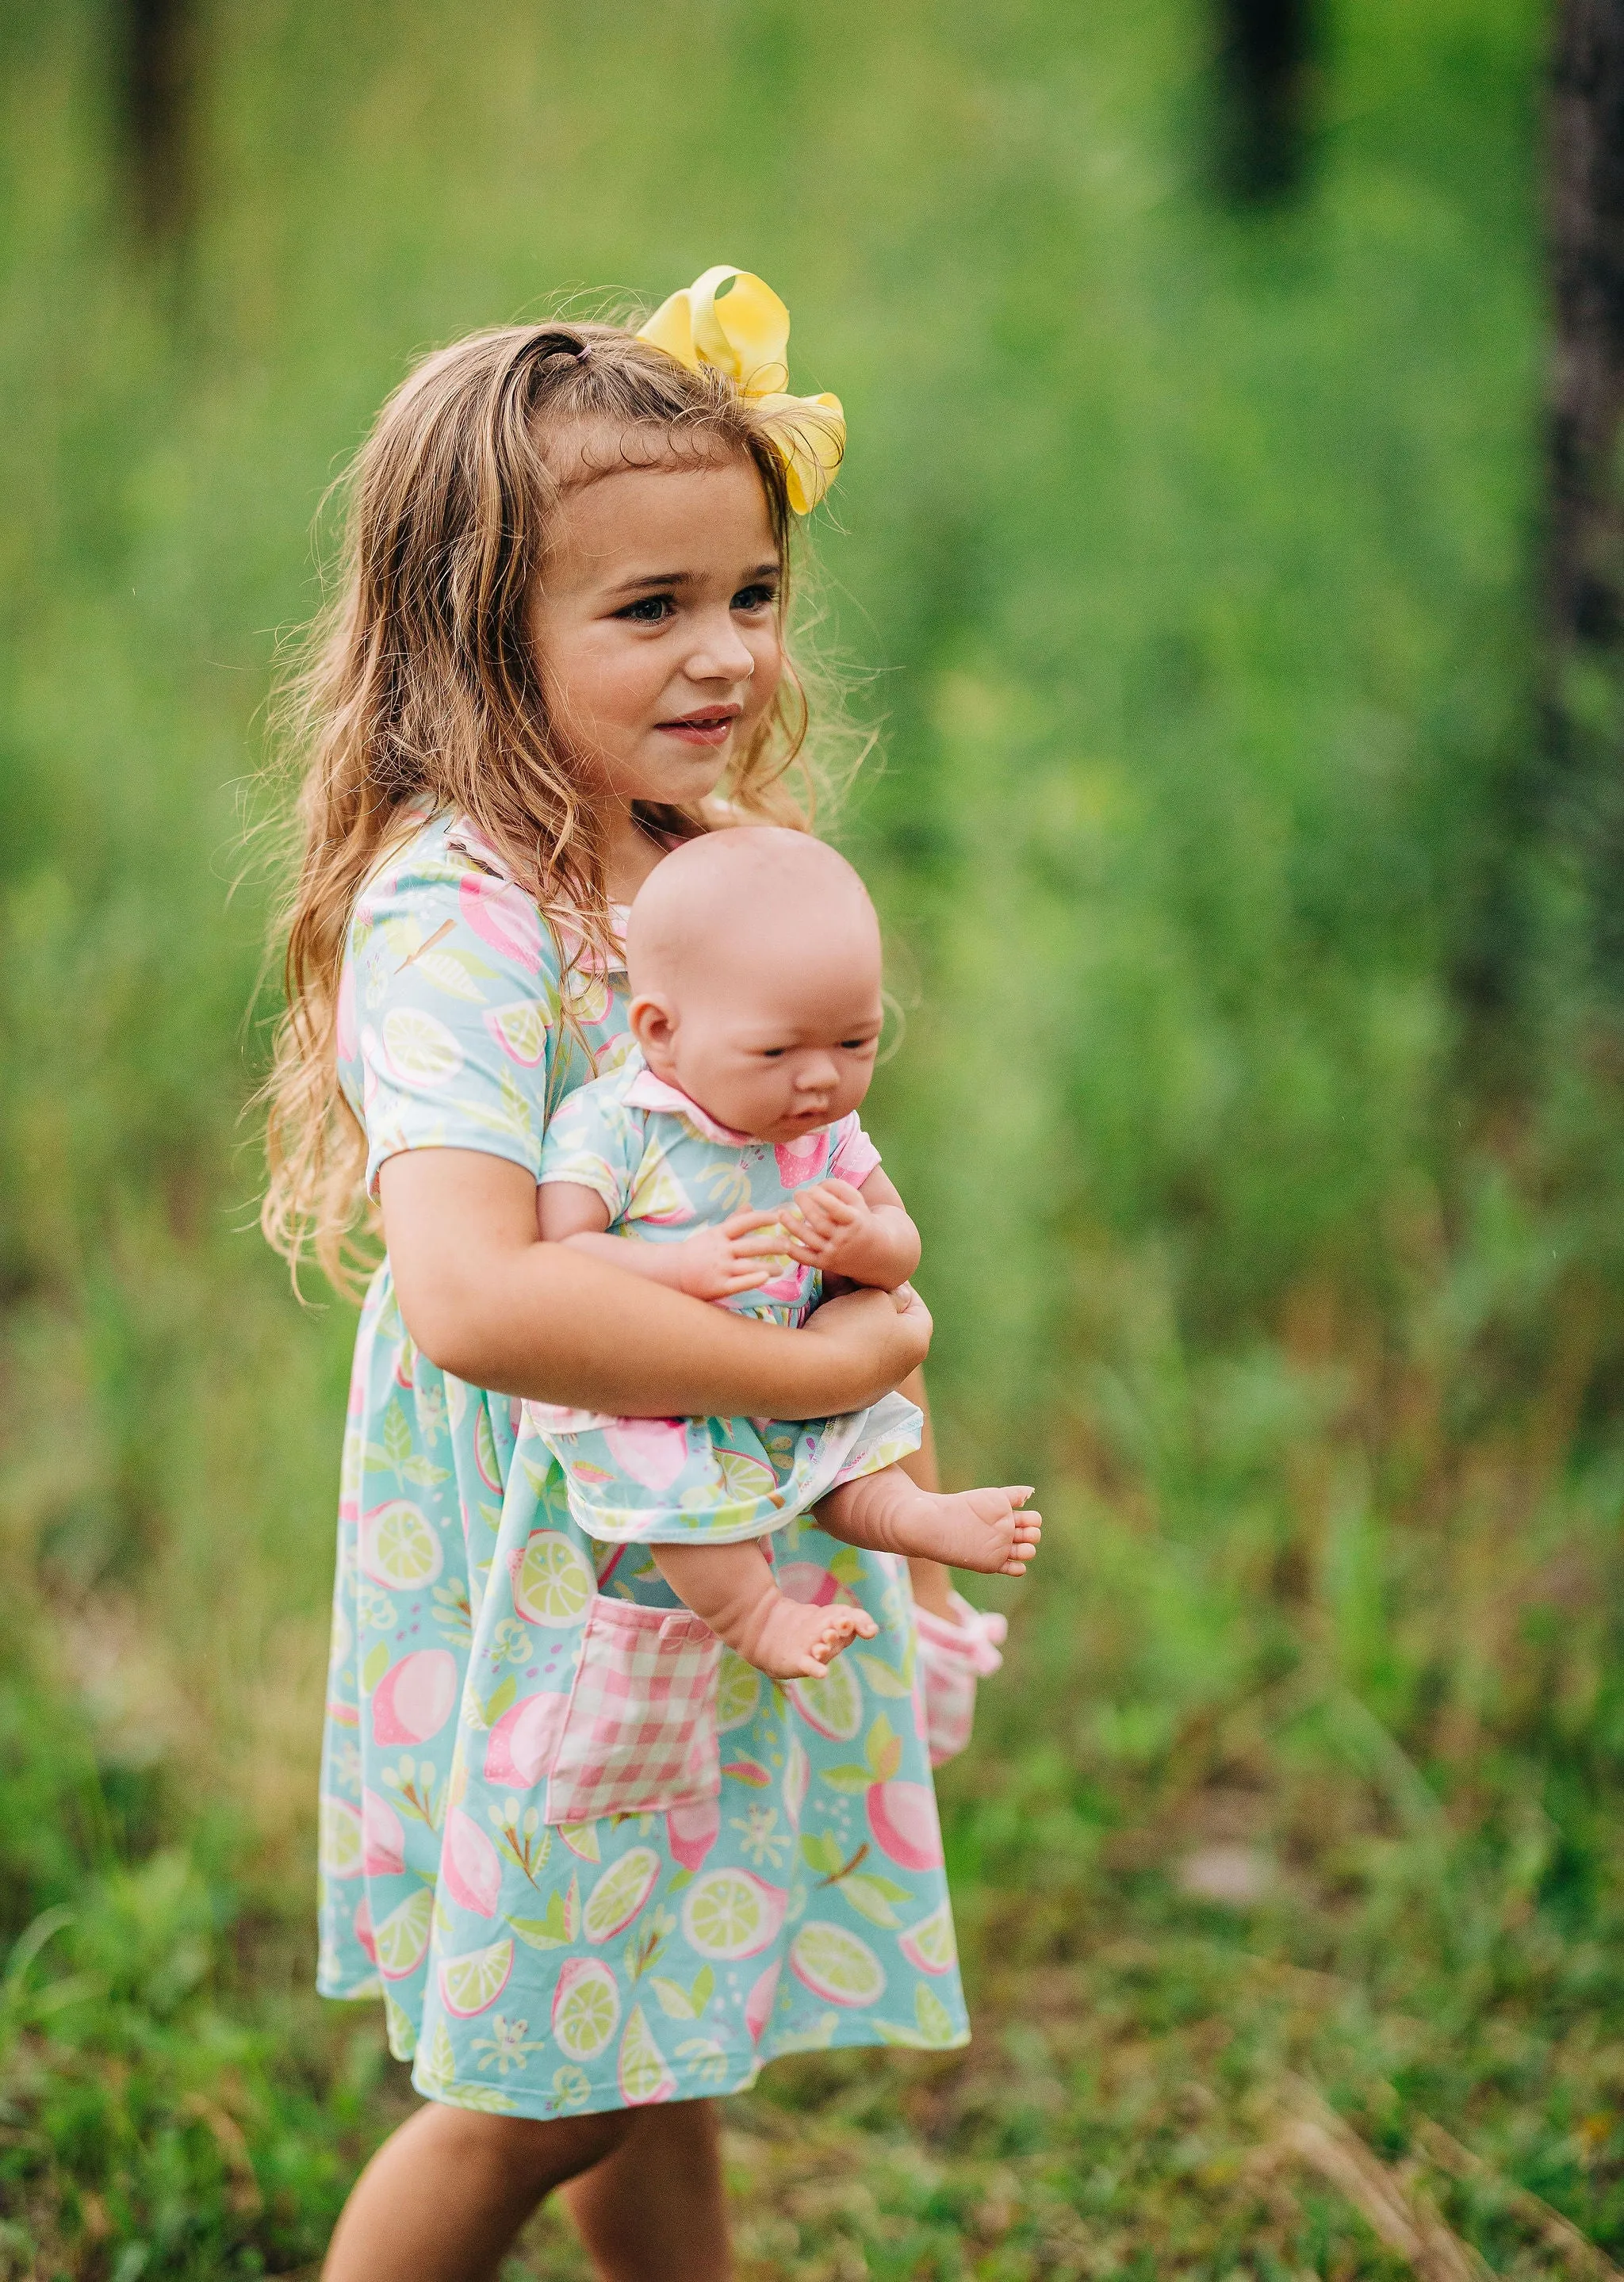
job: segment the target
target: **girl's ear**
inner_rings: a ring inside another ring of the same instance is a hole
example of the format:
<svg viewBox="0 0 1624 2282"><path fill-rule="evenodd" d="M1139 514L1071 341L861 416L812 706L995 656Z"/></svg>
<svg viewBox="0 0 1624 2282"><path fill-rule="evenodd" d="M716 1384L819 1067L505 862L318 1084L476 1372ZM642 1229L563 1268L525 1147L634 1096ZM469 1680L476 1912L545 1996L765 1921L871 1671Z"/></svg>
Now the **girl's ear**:
<svg viewBox="0 0 1624 2282"><path fill-rule="evenodd" d="M650 1067L662 1076L666 1074L673 1056L678 1021L676 1012L669 999L660 993L646 993L633 999L627 1008L627 1023Z"/></svg>

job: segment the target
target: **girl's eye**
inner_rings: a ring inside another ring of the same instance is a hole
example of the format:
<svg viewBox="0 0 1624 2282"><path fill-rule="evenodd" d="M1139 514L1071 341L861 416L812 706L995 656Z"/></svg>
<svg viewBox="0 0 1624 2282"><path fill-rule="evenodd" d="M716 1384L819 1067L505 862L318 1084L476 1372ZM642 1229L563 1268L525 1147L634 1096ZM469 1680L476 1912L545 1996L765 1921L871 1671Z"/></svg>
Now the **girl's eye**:
<svg viewBox="0 0 1624 2282"><path fill-rule="evenodd" d="M641 624L660 624L675 608L669 595L655 594L641 598L615 614L616 617Z"/></svg>
<svg viewBox="0 0 1624 2282"><path fill-rule="evenodd" d="M878 1043L874 1038L854 1038L841 1041L840 1044L843 1051L866 1053L873 1051Z"/></svg>
<svg viewBox="0 0 1624 2282"><path fill-rule="evenodd" d="M751 613L771 608L777 600L777 588L770 584L763 583L742 588L733 598L732 608L735 610Z"/></svg>
<svg viewBox="0 0 1624 2282"><path fill-rule="evenodd" d="M762 1050L762 1058L772 1060L782 1058L787 1050L783 1048L771 1048Z"/></svg>

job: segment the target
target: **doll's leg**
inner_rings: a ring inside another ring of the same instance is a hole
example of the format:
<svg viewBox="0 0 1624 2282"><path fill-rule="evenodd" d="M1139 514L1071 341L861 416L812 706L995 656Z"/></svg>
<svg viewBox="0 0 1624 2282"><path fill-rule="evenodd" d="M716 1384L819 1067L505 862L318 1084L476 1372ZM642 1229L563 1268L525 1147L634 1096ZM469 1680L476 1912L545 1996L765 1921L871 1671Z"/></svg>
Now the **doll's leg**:
<svg viewBox="0 0 1624 2282"><path fill-rule="evenodd" d="M387 2138L367 2165L339 2218L322 2271L322 2282L493 2282L503 2257L527 2218L548 2193L608 2159L642 2117L628 2109L553 2121L493 2116L430 2101Z"/></svg>
<svg viewBox="0 0 1624 2282"><path fill-rule="evenodd" d="M745 1541L731 1545L654 1545L650 1548L662 1574L686 1606L701 1617L725 1642L766 1675L778 1680L825 1677L828 1661L855 1636L873 1637L877 1629L874 1619L859 1609L840 1604L815 1608L790 1601L777 1589L770 1565L756 1541Z"/></svg>
<svg viewBox="0 0 1624 2282"><path fill-rule="evenodd" d="M916 1405L921 1414L921 1439L918 1448L897 1461L903 1471L921 1489L931 1494L940 1493L941 1486L929 1395L922 1367L911 1373L896 1392ZM915 1606L947 1623L957 1624L960 1620L953 1606L951 1574L944 1564L916 1555L909 1558L910 1582Z"/></svg>
<svg viewBox="0 0 1624 2282"><path fill-rule="evenodd" d="M915 1556L989 1573L1021 1575L1038 1548L1042 1516L1021 1510L1032 1492L1029 1486L983 1488L951 1494L926 1491L895 1464L839 1486L817 1509L820 1525L830 1534L855 1545Z"/></svg>
<svg viewBox="0 0 1624 2282"><path fill-rule="evenodd" d="M734 2270L728 2240L719 2146L719 2123L715 2102L699 2100L636 2111L631 2125L609 2154L563 2188L561 2195L603 2282L730 2282Z"/></svg>

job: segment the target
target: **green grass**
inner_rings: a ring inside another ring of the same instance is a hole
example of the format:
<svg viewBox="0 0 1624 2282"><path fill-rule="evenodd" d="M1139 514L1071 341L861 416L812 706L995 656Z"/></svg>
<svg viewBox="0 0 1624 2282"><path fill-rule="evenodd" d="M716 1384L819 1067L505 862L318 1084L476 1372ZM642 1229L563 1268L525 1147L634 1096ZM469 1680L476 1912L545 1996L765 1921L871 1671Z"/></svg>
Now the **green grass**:
<svg viewBox="0 0 1624 2282"><path fill-rule="evenodd" d="M943 1440L954 1472L1041 1479L1054 1531L971 1754L943 1784L978 2038L966 2056L785 2064L732 2112L730 2146L748 2271L795 2276L1375 2276L1450 2268L1429 2211L1506 2276L1584 2271L1532 2194L1624 2261L1620 1845L1620 1175L1615 1076L1578 984L1563 879L1507 839L1527 736L1540 317L1534 172L1542 14L1527 0L1349 0L1334 27L1313 198L1280 215L1225 213L1208 194L1205 13L1191 0L1056 8L702 0L688 10L370 4L209 12L197 232L161 260L130 243L113 135L102 12L16 7L0 28L0 1937L18 1944L0 1998L0 2273L119 2282L311 2267L355 2167L408 2100L369 2011L318 2006L309 1991L312 1804L347 1312L299 1313L252 1231L262 869L230 894L274 654L318 592L308 533L324 487L414 353L464 328L600 287L655 298L723 257L758 268L790 301L797 384L841 391L853 439L821 549L822 644L857 667L856 711L883 734L845 828L883 904L907 1022L872 1119L925 1231ZM1522 990L1513 1015L1486 1026L1457 986L1511 940ZM560 2229L540 2222L526 2270L579 2270Z"/></svg>
<svg viewBox="0 0 1624 2282"><path fill-rule="evenodd" d="M1129 1586L1144 1543L1102 1512L1060 1515L1054 1618L1028 1626L975 1757L949 1779L947 1830L979 2033L966 2056L814 2058L778 2067L731 2111L728 2151L747 2276L1395 2275L1404 2270L1311 2152L1341 2115L1414 2212L1434 2208L1502 2274L1533 2277L1572 2269L1543 2239L1553 2209L1615 2247L1624 2228L1618 1906L1605 1801L1564 1797L1550 1774L1480 1753L1454 1795L1415 1765L1345 1684L1305 1670L1170 1700L1158 1658L1195 1627ZM40 2245L18 2273L117 2273L115 2247L149 2246L152 2270L182 2276L284 2270L312 2257L354 2162L408 2102L367 2009L319 2008L303 1987L308 1948L289 1899L245 1876L239 1836L192 1818L190 1844L71 1885L76 1915L15 1973L5 1995L7 2125L0 2150L8 2223ZM560 2223L544 2217L514 2272L564 2277L586 2270ZM1186 1888L1239 1861L1256 1888L1225 1905ZM61 1760L59 1797L26 1802L65 1822L84 1769ZM1451 2144L1480 2160L1479 2177L1452 2177ZM1046 1741L1030 1738L1033 1691L1046 1711Z"/></svg>

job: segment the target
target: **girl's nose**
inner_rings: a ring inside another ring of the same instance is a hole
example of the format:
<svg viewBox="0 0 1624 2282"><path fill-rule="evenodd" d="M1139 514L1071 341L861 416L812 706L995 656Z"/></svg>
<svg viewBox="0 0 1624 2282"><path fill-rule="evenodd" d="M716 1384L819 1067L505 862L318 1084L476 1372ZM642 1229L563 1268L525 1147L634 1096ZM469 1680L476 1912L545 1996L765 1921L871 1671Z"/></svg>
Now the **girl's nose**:
<svg viewBox="0 0 1624 2282"><path fill-rule="evenodd" d="M728 613L721 613L716 621L703 625L695 648L686 663L686 671L692 680L747 681L754 672L755 661L752 652L742 639Z"/></svg>

